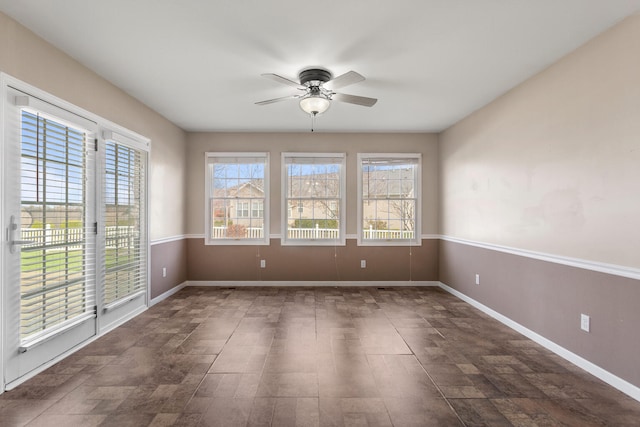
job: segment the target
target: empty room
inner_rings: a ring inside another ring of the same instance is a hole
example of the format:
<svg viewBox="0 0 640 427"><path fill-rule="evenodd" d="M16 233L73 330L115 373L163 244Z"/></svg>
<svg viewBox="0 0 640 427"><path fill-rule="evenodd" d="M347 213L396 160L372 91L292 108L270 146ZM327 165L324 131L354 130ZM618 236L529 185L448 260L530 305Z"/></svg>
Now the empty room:
<svg viewBox="0 0 640 427"><path fill-rule="evenodd" d="M0 0L0 221L2 225L0 293L0 426L638 426L640 419L640 0L347 0L320 4L288 0L109 0Z"/></svg>

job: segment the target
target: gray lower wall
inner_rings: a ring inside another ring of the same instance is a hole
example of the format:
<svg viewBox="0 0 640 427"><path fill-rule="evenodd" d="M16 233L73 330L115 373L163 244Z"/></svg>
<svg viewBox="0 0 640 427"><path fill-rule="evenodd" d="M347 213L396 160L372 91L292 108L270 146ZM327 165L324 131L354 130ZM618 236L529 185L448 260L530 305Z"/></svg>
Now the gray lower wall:
<svg viewBox="0 0 640 427"><path fill-rule="evenodd" d="M473 299L636 386L640 386L640 307L640 281L588 270L448 241L439 240L439 273L440 281ZM580 329L580 313L591 316L591 330L588 334ZM480 274L480 284L475 286L475 274Z"/></svg>
<svg viewBox="0 0 640 427"><path fill-rule="evenodd" d="M187 243L185 239L178 240L154 244L151 247L150 273L151 285L150 284L151 292L150 298L152 299L166 292L188 280L187 267ZM167 272L166 277L162 277L162 268L165 267Z"/></svg>
<svg viewBox="0 0 640 427"><path fill-rule="evenodd" d="M357 246L356 240L348 238L346 246L282 246L279 239L271 239L270 246L235 246L205 245L203 238L189 238L188 243L188 256L187 267L189 280L204 281L224 280L229 281L249 281L253 280L274 281L438 281L438 241L434 239L424 239L421 246L411 247L383 247ZM259 264L261 259L266 260L266 268L262 269ZM359 262L364 259L367 263L367 267L362 269Z"/></svg>

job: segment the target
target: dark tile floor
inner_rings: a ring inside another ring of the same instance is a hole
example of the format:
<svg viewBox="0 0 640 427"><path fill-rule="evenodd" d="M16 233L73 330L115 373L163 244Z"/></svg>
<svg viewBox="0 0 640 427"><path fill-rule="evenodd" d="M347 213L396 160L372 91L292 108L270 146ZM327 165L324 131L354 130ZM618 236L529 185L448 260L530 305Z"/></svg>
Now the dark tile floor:
<svg viewBox="0 0 640 427"><path fill-rule="evenodd" d="M0 396L0 425L63 426L318 426L639 426L640 404L449 294L437 288L186 288L17 388Z"/></svg>

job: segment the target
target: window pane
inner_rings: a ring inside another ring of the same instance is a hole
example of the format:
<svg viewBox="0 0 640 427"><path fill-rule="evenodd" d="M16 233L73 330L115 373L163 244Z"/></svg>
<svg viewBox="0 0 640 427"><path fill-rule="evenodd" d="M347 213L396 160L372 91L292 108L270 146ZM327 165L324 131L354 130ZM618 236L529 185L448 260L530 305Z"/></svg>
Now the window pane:
<svg viewBox="0 0 640 427"><path fill-rule="evenodd" d="M78 317L92 312L95 301L94 291L90 283L94 274L95 259L88 236L92 229L87 220L90 194L86 184L87 178L92 171L88 169L88 135L80 131L28 111L21 111L21 168L20 186L21 202L21 239L32 242L23 246L21 251L20 280L20 338L24 340L47 334L50 330Z"/></svg>
<svg viewBox="0 0 640 427"><path fill-rule="evenodd" d="M105 144L105 170L104 174L105 222L104 226L105 242L105 286L103 292L104 303L109 304L127 297L135 293L146 291L146 262L147 258L145 220L145 173L144 152L110 141Z"/></svg>
<svg viewBox="0 0 640 427"><path fill-rule="evenodd" d="M286 230L282 239L286 242L320 241L333 242L342 239L341 232L341 213L339 208L341 204L341 190L344 177L344 157L323 157L316 155L293 154L284 156L286 179L284 191L287 209L284 224Z"/></svg>
<svg viewBox="0 0 640 427"><path fill-rule="evenodd" d="M416 240L416 206L418 202L416 195L419 161L419 156L405 158L397 157L383 158L361 157L361 186L360 190L362 219L361 223L362 231L361 236L363 240Z"/></svg>
<svg viewBox="0 0 640 427"><path fill-rule="evenodd" d="M209 242L223 242L227 240L264 240L266 236L264 219L264 208L266 195L265 188L267 184L267 154L259 155L244 156L239 153L216 153L209 157L208 177L210 191L209 216L211 225L208 238Z"/></svg>

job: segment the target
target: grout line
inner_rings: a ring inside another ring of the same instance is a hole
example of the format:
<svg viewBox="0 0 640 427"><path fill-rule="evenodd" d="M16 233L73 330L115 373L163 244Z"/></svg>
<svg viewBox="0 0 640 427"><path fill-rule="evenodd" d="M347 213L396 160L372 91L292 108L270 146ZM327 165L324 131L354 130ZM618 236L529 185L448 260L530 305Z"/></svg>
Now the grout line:
<svg viewBox="0 0 640 427"><path fill-rule="evenodd" d="M444 394L439 385L435 382L433 378L426 369L413 350L409 344L398 330L394 324L394 329L403 341L407 347L411 351L411 355L415 358L429 379L435 387L440 394L443 399L447 404L458 419L462 426L467 426L462 419L449 400ZM446 340L437 328L434 328L442 338ZM429 321L422 316L419 317L424 320L430 324ZM387 315L385 311L385 316L390 320Z"/></svg>

